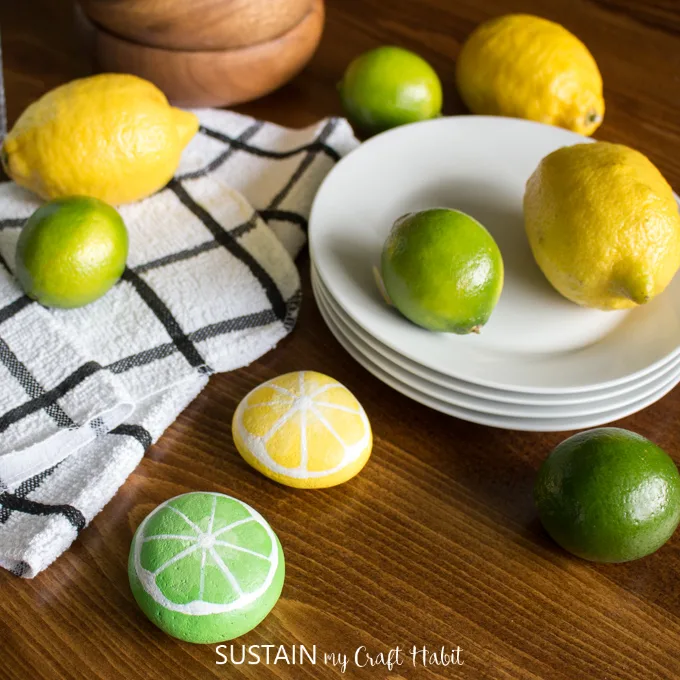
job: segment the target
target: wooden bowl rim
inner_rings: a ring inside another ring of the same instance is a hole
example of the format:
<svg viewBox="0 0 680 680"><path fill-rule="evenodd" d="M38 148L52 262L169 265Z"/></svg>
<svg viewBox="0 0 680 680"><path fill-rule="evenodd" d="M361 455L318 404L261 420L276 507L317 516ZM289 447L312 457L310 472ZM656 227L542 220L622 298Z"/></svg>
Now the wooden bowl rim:
<svg viewBox="0 0 680 680"><path fill-rule="evenodd" d="M148 45L137 41L129 39L109 30L91 18L79 4L76 5L83 19L90 24L93 29L110 39L131 47L138 47L150 52L154 52L160 55L166 54L177 55L217 55L243 53L282 40L294 33L315 14L320 11L323 16L324 8L324 0L310 0L308 9L299 22L286 31L268 40L261 41L247 45L236 47L219 49L197 50L164 48L152 45Z"/></svg>
<svg viewBox="0 0 680 680"><path fill-rule="evenodd" d="M88 12L87 7L89 3L84 0L76 0L75 5L77 9L86 19L90 23L98 30L102 31L125 42L146 47L154 47L160 50L176 52L220 52L235 49L239 49L250 46L268 42L280 38L288 33L302 22L308 15L313 8L315 0L306 0L307 8L296 23L292 25L280 32L268 38L258 40L255 42L231 46L217 47L202 49L196 49L188 47L176 47L157 45L146 43L133 37L127 35L111 28L101 23ZM273 0L267 0L269 3Z"/></svg>

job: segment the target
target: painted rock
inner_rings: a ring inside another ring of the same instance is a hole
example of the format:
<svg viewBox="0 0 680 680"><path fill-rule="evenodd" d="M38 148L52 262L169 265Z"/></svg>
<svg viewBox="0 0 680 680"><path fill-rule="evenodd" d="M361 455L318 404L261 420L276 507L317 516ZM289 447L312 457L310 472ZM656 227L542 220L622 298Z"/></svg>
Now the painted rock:
<svg viewBox="0 0 680 680"><path fill-rule="evenodd" d="M195 492L178 496L158 506L142 521L133 538L129 558L128 570L131 589L138 604L151 621L168 634L183 640L196 643L216 643L236 638L256 627L270 612L279 598L284 583L285 565L281 545L274 531L260 514L242 501L219 493Z"/></svg>
<svg viewBox="0 0 680 680"><path fill-rule="evenodd" d="M253 390L241 401L233 416L232 431L237 450L248 463L267 477L285 485L301 488L324 488L338 485L352 478L364 467L370 456L372 448L372 431L364 409L348 389L331 377L312 371L301 371L283 375L264 383Z"/></svg>

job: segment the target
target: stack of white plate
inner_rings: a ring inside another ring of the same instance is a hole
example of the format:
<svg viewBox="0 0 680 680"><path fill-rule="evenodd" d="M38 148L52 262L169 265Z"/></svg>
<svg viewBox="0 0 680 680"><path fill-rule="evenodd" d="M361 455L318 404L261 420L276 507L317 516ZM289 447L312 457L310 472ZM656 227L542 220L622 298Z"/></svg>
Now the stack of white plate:
<svg viewBox="0 0 680 680"><path fill-rule="evenodd" d="M680 381L680 277L676 277L667 290L648 304L632 311L606 312L581 308L555 293L535 264L523 230L522 204L525 182L544 156L560 147L590 140L561 129L515 119L467 116L440 119L398 128L369 140L341 161L328 176L316 197L310 220L310 246L314 292L323 317L336 338L357 361L386 384L417 401L448 414L477 423L517 430L562 431L596 426L627 416L659 400ZM505 284L499 304L480 335L461 336L429 332L409 322L383 300L373 276L384 241L395 219L407 212L437 206L456 208L474 216L492 233L502 251L505 267Z"/></svg>

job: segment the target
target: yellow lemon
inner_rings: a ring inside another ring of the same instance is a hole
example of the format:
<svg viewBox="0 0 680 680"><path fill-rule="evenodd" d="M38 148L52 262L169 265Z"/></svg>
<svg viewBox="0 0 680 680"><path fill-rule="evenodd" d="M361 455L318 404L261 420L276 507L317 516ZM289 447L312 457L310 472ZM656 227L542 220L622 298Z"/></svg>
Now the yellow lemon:
<svg viewBox="0 0 680 680"><path fill-rule="evenodd" d="M6 172L17 183L47 199L73 195L87 195L114 205L135 201L154 193L169 181L177 168L182 151L198 129L198 118L193 114L170 106L164 94L152 84L135 76L119 74L103 74L70 82L47 93L25 110L5 139L0 157Z"/></svg>
<svg viewBox="0 0 680 680"><path fill-rule="evenodd" d="M602 92L602 79L595 60L582 42L559 24L532 15L512 14L490 20L480 25L470 36L463 46L456 63L456 79L461 96L468 108L475 114L508 116L528 119L569 129L590 136L601 123L604 115L604 102Z"/></svg>
<svg viewBox="0 0 680 680"><path fill-rule="evenodd" d="M264 383L253 390L241 401L233 416L232 431L237 449L248 463L269 478L286 485L299 488L324 488L341 484L356 475L366 464L372 450L372 431L365 411L349 390L341 384L328 376L313 371L301 371L283 375Z"/></svg>
<svg viewBox="0 0 680 680"><path fill-rule="evenodd" d="M672 190L659 171L644 155L626 146L600 142L580 144L559 149L544 158L527 182L524 200L525 226L530 245L537 263L552 285L565 297L581 305L607 310L629 308L647 302L666 288L680 266L680 216Z"/></svg>

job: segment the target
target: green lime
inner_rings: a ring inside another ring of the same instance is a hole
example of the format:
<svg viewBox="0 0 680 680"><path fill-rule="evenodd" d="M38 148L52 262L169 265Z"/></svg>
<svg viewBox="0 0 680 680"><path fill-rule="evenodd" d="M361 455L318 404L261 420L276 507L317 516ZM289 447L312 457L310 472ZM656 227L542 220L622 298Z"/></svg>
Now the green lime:
<svg viewBox="0 0 680 680"><path fill-rule="evenodd" d="M350 63L339 86L340 96L348 117L355 125L372 134L400 125L434 118L440 114L442 105L442 86L436 72L423 58L412 52L398 47L386 46L365 52Z"/></svg>
<svg viewBox="0 0 680 680"><path fill-rule="evenodd" d="M541 522L555 541L568 551L582 558L599 562L625 562L653 553L669 539L680 521L680 475L674 462L662 449L638 434L620 428L599 428L574 435L557 446L543 464L536 480L534 495Z"/></svg>
<svg viewBox="0 0 680 680"><path fill-rule="evenodd" d="M71 308L84 306L103 296L120 278L124 270L128 252L128 233L122 218L113 207L95 198L77 196L51 200L36 210L25 224L18 239L16 255L16 276L27 295L48 307Z"/></svg>
<svg viewBox="0 0 680 680"><path fill-rule="evenodd" d="M219 493L195 492L178 496L160 505L145 518L134 535L130 551L128 567L130 585L136 601L150 620L168 634L183 640L196 643L216 643L236 638L256 627L268 614L279 599L285 576L284 556L277 536L261 515L243 502Z"/></svg>
<svg viewBox="0 0 680 680"><path fill-rule="evenodd" d="M395 222L383 248L381 262L381 274L385 290L392 303L406 318L427 329L462 334L477 332L487 322L501 294L503 283L503 261L496 242L486 229L471 217L459 211L443 208L434 208L404 215Z"/></svg>

